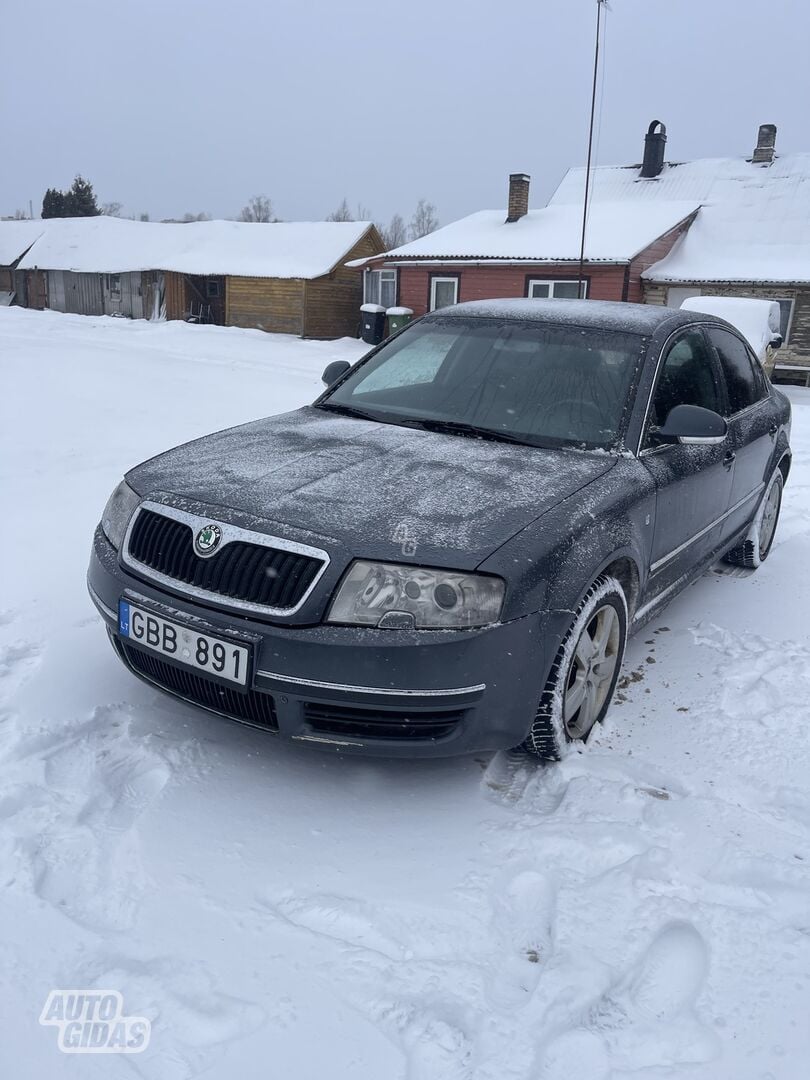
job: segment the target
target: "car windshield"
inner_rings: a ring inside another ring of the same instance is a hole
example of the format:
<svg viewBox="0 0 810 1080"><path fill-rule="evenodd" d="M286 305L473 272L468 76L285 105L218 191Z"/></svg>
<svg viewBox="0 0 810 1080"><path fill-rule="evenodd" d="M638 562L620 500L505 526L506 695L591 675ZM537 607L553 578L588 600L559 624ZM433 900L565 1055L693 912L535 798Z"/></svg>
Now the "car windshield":
<svg viewBox="0 0 810 1080"><path fill-rule="evenodd" d="M637 335L569 325L477 319L450 318L420 321L386 345L319 402L320 407L381 421L544 446L577 446L585 448L614 448L619 438L633 378L643 352L644 339Z"/></svg>

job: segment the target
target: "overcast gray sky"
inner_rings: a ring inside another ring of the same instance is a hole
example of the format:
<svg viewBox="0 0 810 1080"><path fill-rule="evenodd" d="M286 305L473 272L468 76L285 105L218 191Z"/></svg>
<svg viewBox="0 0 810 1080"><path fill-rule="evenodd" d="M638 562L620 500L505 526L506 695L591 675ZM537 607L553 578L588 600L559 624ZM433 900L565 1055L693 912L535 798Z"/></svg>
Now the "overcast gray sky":
<svg viewBox="0 0 810 1080"><path fill-rule="evenodd" d="M474 210L505 205L507 173L527 170L533 177L533 206L542 205L568 166L585 162L596 0L193 0L144 0L120 6L102 0L30 0L4 4L0 40L0 214L33 204L37 215L46 186L68 187L76 171L92 180L100 201L120 200L128 213L148 212L155 218L205 210L216 217L235 216L251 194L266 193L285 219L321 219L345 196L386 220L397 210L407 217L422 194L435 203L443 223ZM802 0L612 0L607 25L598 163L639 161L646 125L653 118L668 124L670 159L751 154L760 122L778 124L778 151L810 150L809 6Z"/></svg>

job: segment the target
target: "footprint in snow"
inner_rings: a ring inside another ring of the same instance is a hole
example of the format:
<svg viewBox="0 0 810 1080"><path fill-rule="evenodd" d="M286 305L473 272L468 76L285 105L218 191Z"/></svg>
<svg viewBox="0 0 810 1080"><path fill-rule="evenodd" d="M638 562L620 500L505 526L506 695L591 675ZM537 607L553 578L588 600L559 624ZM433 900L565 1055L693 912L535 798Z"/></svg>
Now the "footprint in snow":
<svg viewBox="0 0 810 1080"><path fill-rule="evenodd" d="M465 1034L455 1026L435 1017L428 1017L412 1022L403 1033L402 1038L408 1064L406 1075L408 1080L468 1080L472 1075L472 1048Z"/></svg>
<svg viewBox="0 0 810 1080"><path fill-rule="evenodd" d="M56 743L45 755L47 792L52 810L52 820L27 841L33 863L35 892L75 921L96 930L130 928L146 885L141 863L137 822L162 792L172 773L166 759L129 734L128 723L113 725L121 710L97 709L92 722L75 737Z"/></svg>
<svg viewBox="0 0 810 1080"><path fill-rule="evenodd" d="M40 643L21 641L0 647L0 692L8 699L18 688L21 682L29 676L40 663L43 647Z"/></svg>
<svg viewBox="0 0 810 1080"><path fill-rule="evenodd" d="M632 1072L643 1069L656 1069L714 1060L720 1054L717 1036L700 1022L695 1010L696 1000L705 980L708 968L708 954L703 938L694 926L686 922L675 922L664 928L628 972L591 1007L573 1039L571 1030L554 1040L542 1050L540 1076L545 1080L562 1076L567 1056L570 1069L578 1065L577 1054L588 1052L596 1063L603 1051L610 1069Z"/></svg>
<svg viewBox="0 0 810 1080"><path fill-rule="evenodd" d="M493 1005L500 1009L511 1010L525 1006L529 1001L547 966L552 952L556 897L556 888L545 874L527 869L512 878L494 901L494 930L499 943L499 955L488 991L488 996Z"/></svg>
<svg viewBox="0 0 810 1080"><path fill-rule="evenodd" d="M258 1003L226 993L219 977L215 978L203 965L180 962L175 956L139 958L119 956L92 959L81 973L85 985L98 988L114 987L122 992L128 1014L143 1016L151 1021L151 1036L148 1048L131 1060L134 1075L154 1080L188 1080L201 1075L226 1075L214 1067L228 1044L246 1037L266 1023L267 1015ZM276 1071L271 1065L266 1075L275 1077Z"/></svg>

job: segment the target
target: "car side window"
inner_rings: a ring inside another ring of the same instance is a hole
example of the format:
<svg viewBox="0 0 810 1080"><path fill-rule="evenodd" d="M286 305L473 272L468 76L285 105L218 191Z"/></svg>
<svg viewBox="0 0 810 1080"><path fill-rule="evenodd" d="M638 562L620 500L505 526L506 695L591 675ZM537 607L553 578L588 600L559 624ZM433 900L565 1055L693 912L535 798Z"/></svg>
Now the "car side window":
<svg viewBox="0 0 810 1080"><path fill-rule="evenodd" d="M767 385L758 363L741 340L733 334L719 327L708 329L708 335L718 354L727 389L728 403L727 416L731 416L756 403L767 395Z"/></svg>
<svg viewBox="0 0 810 1080"><path fill-rule="evenodd" d="M702 331L696 329L686 331L671 344L662 362L651 405L646 444L651 442L651 429L663 425L669 412L677 405L696 405L719 413L722 408L720 389L718 385L715 363Z"/></svg>

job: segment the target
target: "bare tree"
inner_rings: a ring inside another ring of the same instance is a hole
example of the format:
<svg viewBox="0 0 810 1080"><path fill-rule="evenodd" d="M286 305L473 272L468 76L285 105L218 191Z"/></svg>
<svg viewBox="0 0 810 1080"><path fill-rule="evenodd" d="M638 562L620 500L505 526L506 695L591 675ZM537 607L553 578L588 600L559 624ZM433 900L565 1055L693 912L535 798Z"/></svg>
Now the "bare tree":
<svg viewBox="0 0 810 1080"><path fill-rule="evenodd" d="M115 217L120 217L123 208L123 204L117 201L111 201L102 204L101 209L101 213L106 216Z"/></svg>
<svg viewBox="0 0 810 1080"><path fill-rule="evenodd" d="M342 222L346 222L356 220L349 207L347 199L344 197L342 201L336 209L326 216L325 221Z"/></svg>
<svg viewBox="0 0 810 1080"><path fill-rule="evenodd" d="M394 214L387 226L380 224L377 227L383 240L386 250L391 250L404 244L407 239L407 230L406 225L402 216L398 214Z"/></svg>
<svg viewBox="0 0 810 1080"><path fill-rule="evenodd" d="M273 209L271 199L265 195L254 195L242 209L239 216L239 220L245 222L272 222L277 220L273 214Z"/></svg>
<svg viewBox="0 0 810 1080"><path fill-rule="evenodd" d="M436 230L439 226L439 221L436 215L436 207L424 198L420 198L418 202L409 226L410 238L416 240Z"/></svg>
<svg viewBox="0 0 810 1080"><path fill-rule="evenodd" d="M138 220L142 222L150 222L150 216L148 212L142 212L139 216Z"/></svg>

